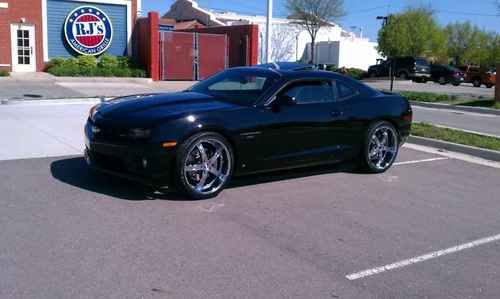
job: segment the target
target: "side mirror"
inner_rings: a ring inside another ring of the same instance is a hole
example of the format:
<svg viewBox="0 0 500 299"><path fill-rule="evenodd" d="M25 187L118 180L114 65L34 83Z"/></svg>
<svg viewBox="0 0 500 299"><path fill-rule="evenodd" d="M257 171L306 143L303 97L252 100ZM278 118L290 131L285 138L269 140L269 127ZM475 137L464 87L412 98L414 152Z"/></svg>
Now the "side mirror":
<svg viewBox="0 0 500 299"><path fill-rule="evenodd" d="M281 94L283 95L279 95L276 100L276 104L280 106L291 106L296 104L297 102L295 97L292 97L287 95Z"/></svg>

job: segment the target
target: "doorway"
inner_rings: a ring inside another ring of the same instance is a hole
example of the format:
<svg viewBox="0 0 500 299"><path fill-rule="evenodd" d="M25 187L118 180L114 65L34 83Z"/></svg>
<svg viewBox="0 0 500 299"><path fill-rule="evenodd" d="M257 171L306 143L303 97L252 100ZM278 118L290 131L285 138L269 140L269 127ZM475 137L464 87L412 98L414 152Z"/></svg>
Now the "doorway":
<svg viewBox="0 0 500 299"><path fill-rule="evenodd" d="M36 54L35 31L34 25L16 24L12 24L11 27L12 70L14 72L36 72Z"/></svg>

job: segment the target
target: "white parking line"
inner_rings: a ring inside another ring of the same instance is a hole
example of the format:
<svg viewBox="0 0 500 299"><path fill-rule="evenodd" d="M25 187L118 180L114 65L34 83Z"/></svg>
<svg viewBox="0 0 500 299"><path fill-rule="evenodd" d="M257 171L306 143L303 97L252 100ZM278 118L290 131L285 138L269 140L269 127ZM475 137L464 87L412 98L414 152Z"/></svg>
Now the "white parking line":
<svg viewBox="0 0 500 299"><path fill-rule="evenodd" d="M439 108L435 108L419 106L414 106L413 104L412 109L415 110L429 110L434 111L449 112L450 114L459 115L466 115L477 116L485 118L496 118L500 117L500 116L492 114L479 113L475 112L465 111L458 111L453 109Z"/></svg>
<svg viewBox="0 0 500 299"><path fill-rule="evenodd" d="M471 163L495 168L500 169L500 162L492 161L469 155L460 153L452 152L436 148L408 143L407 143L402 147L406 148L419 151L438 155L446 157Z"/></svg>
<svg viewBox="0 0 500 299"><path fill-rule="evenodd" d="M421 262L464 250L489 243L495 242L500 240L500 234L488 237L480 239L467 243L459 245L445 249L432 252L419 256L404 260L394 263L383 266L370 269L358 272L352 274L346 275L346 278L350 280L354 280L382 273L388 271L393 270L404 267Z"/></svg>
<svg viewBox="0 0 500 299"><path fill-rule="evenodd" d="M413 164L415 164L429 162L442 160L446 160L450 158L444 157L436 157L438 158L433 158L418 160L406 161L398 162L394 163L395 166Z"/></svg>

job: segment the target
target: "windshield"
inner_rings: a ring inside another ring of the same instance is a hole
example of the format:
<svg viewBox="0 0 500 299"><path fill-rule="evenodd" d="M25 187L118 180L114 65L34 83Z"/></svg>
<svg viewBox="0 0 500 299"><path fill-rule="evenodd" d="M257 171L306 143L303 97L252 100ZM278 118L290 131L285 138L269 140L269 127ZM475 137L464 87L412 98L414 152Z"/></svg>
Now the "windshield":
<svg viewBox="0 0 500 299"><path fill-rule="evenodd" d="M416 65L423 66L429 66L429 62L427 60L423 59L416 59L415 61Z"/></svg>
<svg viewBox="0 0 500 299"><path fill-rule="evenodd" d="M261 72L253 70L229 70L220 73L206 80L199 82L187 91L191 91L216 96L220 99L241 105L252 105L276 80L275 75L265 72Z"/></svg>

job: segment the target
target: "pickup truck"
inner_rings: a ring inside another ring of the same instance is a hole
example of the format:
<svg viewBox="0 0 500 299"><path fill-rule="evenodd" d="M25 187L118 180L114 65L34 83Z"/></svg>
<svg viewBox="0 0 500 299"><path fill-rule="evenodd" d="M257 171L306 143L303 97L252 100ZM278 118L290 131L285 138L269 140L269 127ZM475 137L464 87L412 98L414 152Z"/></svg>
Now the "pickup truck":
<svg viewBox="0 0 500 299"><path fill-rule="evenodd" d="M459 68L461 70L465 73L465 78L464 82L468 83L472 83L474 87L480 87L484 84L487 88L491 88L496 85L496 72L495 68L488 69L475 66L464 66Z"/></svg>

